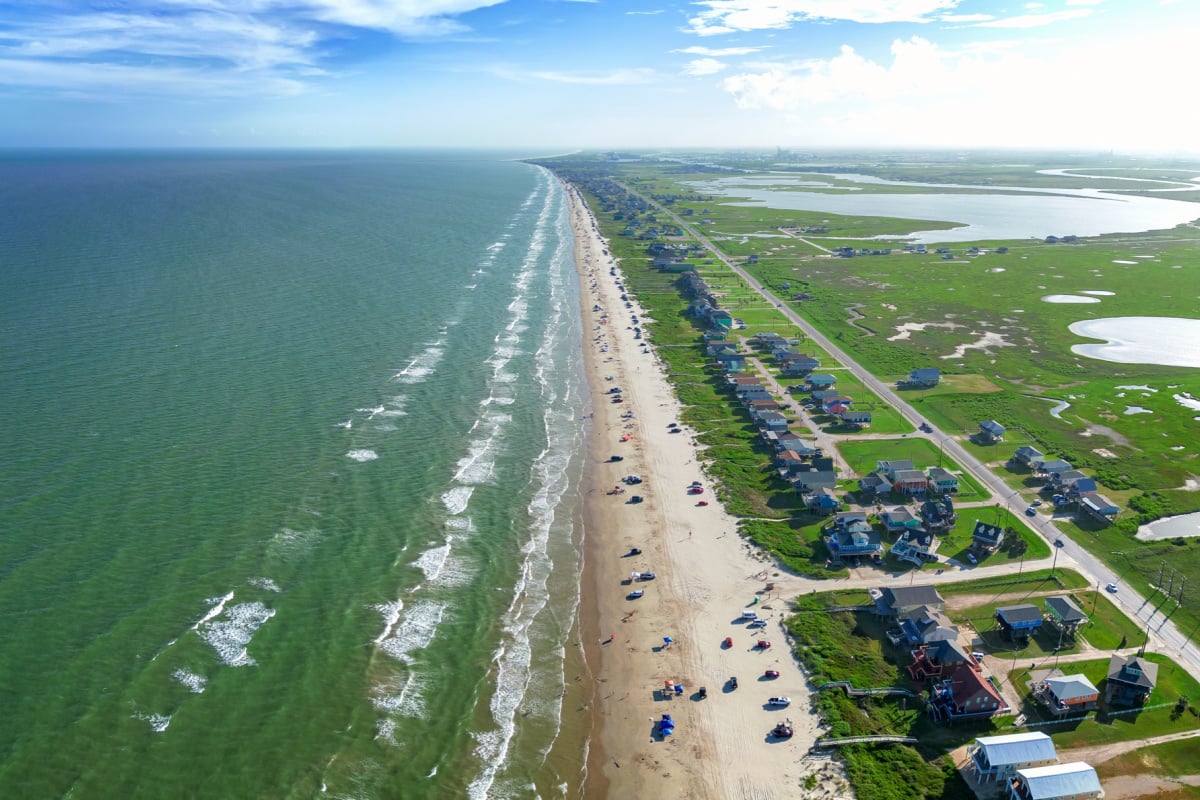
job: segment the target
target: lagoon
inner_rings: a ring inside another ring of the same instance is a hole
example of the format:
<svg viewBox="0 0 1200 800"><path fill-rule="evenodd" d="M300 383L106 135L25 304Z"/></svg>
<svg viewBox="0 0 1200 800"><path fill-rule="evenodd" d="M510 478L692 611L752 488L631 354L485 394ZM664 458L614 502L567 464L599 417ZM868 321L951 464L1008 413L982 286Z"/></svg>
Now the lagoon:
<svg viewBox="0 0 1200 800"><path fill-rule="evenodd" d="M1071 332L1081 337L1106 340L1102 344L1093 343L1073 345L1071 349L1076 354L1110 362L1200 368L1200 320L1187 318L1161 317L1115 317L1079 321L1067 326Z"/></svg>
<svg viewBox="0 0 1200 800"><path fill-rule="evenodd" d="M949 230L918 230L906 237L893 237L924 243L1043 238L1049 235L1093 236L1119 232L1131 233L1171 228L1200 218L1200 205L1157 197L1112 194L1094 189L1052 189L1021 187L988 187L891 181L867 175L837 174L836 178L865 184L935 188L968 188L977 193L945 194L936 193L886 194L848 189L845 194L803 191L812 181L792 180L780 175L757 176L757 182L770 181L773 187L789 184L797 189L759 188L750 176L727 177L709 181L685 182L703 194L749 199L733 205L836 213L851 216L871 216L957 222L963 226Z"/></svg>

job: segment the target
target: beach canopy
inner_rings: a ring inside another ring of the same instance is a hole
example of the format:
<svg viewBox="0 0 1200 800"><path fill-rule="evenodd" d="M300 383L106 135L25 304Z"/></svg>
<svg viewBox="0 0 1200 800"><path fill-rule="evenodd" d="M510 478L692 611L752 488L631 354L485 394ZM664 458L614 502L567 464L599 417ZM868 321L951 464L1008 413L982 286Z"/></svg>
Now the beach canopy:
<svg viewBox="0 0 1200 800"><path fill-rule="evenodd" d="M673 643L673 638L668 636L663 638L664 642L664 643L668 644Z"/></svg>

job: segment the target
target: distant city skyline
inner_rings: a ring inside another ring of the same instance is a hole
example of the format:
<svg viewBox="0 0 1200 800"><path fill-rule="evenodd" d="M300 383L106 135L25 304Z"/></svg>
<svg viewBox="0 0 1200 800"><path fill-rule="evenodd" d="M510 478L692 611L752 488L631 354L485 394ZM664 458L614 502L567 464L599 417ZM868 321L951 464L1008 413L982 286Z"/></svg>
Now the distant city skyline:
<svg viewBox="0 0 1200 800"><path fill-rule="evenodd" d="M1199 153L1200 110L1186 91L1195 67L1188 63L1187 36L1200 26L1200 5L1190 0L1047 0L1041 3L988 0L705 0L698 2L639 0L121 0L103 4L73 0L51 0L39 5L0 5L0 147L493 147L543 152L577 148L1032 148L1137 152Z"/></svg>

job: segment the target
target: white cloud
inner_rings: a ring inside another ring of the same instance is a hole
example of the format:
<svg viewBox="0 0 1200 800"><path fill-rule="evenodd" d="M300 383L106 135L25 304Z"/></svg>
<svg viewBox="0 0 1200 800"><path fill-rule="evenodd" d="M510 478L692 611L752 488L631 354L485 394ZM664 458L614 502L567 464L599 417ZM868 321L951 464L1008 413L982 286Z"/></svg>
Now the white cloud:
<svg viewBox="0 0 1200 800"><path fill-rule="evenodd" d="M689 20L690 32L704 36L746 31L789 28L793 23L815 20L846 21L866 23L911 22L921 23L935 21L937 13L955 8L961 0L702 0L694 4L707 8Z"/></svg>
<svg viewBox="0 0 1200 800"><path fill-rule="evenodd" d="M132 0L104 5L113 10L61 12L59 4L47 4L43 11L0 20L0 72L21 85L38 85L61 93L76 89L93 93L105 85L114 98L154 92L244 95L296 93L315 77L329 75L319 66L330 54L324 45L344 33L345 26L385 31L401 38L424 38L466 30L454 17L505 0L267 0ZM31 65L44 64L44 76L40 81Z"/></svg>
<svg viewBox="0 0 1200 800"><path fill-rule="evenodd" d="M625 14L628 15L642 15L649 16L658 15L664 13L664 9L657 9L659 10L643 11L626 11Z"/></svg>
<svg viewBox="0 0 1200 800"><path fill-rule="evenodd" d="M691 61L684 67L684 72L689 75L696 76L703 76L715 74L728 68L727 64L712 58L704 58Z"/></svg>
<svg viewBox="0 0 1200 800"><path fill-rule="evenodd" d="M670 52L675 53L715 57L724 57L750 54L761 51L764 47L740 47L718 48L710 48L702 46L691 46L684 48L671 50Z"/></svg>
<svg viewBox="0 0 1200 800"><path fill-rule="evenodd" d="M1089 6L1098 5L1104 2L1104 0L1066 0L1066 6Z"/></svg>
<svg viewBox="0 0 1200 800"><path fill-rule="evenodd" d="M967 23L987 21L995 18L989 14L945 14L938 17L938 22L955 23Z"/></svg>
<svg viewBox="0 0 1200 800"><path fill-rule="evenodd" d="M976 23L976 27L1012 28L1025 29L1050 25L1073 19L1089 16L1092 12L1092 8L1081 8L1073 10L1066 10L1041 14L1024 15L997 19L985 22Z"/></svg>
<svg viewBox="0 0 1200 800"><path fill-rule="evenodd" d="M1049 48L1027 40L950 50L919 37L893 41L889 59L870 59L846 45L832 58L784 63L767 63L721 78L718 83L740 109L756 111L755 121L760 131L794 131L811 138L802 143L889 146L994 146L1083 147L1195 150L1191 132L1200 127L1200 106L1178 102L1177 86L1161 76L1190 74L1186 48L1163 48L1157 35L1131 36L1123 31L1109 39L1058 40ZM1139 108L1166 110L1170 123L1149 124L1145 115L1113 105L1113 97L1139 97Z"/></svg>
<svg viewBox="0 0 1200 800"><path fill-rule="evenodd" d="M651 83L656 77L653 70L645 68L626 68L612 70L604 72L529 71L521 74L526 77L558 83L586 85L631 85Z"/></svg>

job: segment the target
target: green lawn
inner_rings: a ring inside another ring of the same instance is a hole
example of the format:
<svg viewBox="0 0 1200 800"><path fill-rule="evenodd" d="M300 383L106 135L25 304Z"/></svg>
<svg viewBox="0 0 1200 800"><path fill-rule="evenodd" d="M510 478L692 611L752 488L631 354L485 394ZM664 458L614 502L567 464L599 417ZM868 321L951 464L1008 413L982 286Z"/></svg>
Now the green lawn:
<svg viewBox="0 0 1200 800"><path fill-rule="evenodd" d="M838 443L838 449L856 475L863 476L875 470L877 462L884 460L911 460L918 470L940 465L959 477L958 499L964 500L981 499L987 496L981 486L954 461L929 440L918 437L880 440L867 440Z"/></svg>
<svg viewBox="0 0 1200 800"><path fill-rule="evenodd" d="M1085 719L1045 725L1038 728L1050 735L1058 748L1073 748L1153 737L1185 731L1200 729L1200 717L1187 710L1180 714L1174 706L1180 697L1200 698L1200 683L1167 656L1148 652L1145 657L1159 665L1158 682L1147 704L1148 709L1136 713L1110 714L1101 701L1101 709L1088 715ZM1059 666L1067 674L1083 674L1097 687L1103 701L1109 657ZM1028 669L1018 669L1009 677L1021 690L1023 696L1027 693ZM1041 712L1025 708L1031 720L1044 718ZM1193 740L1193 753L1197 743Z"/></svg>

